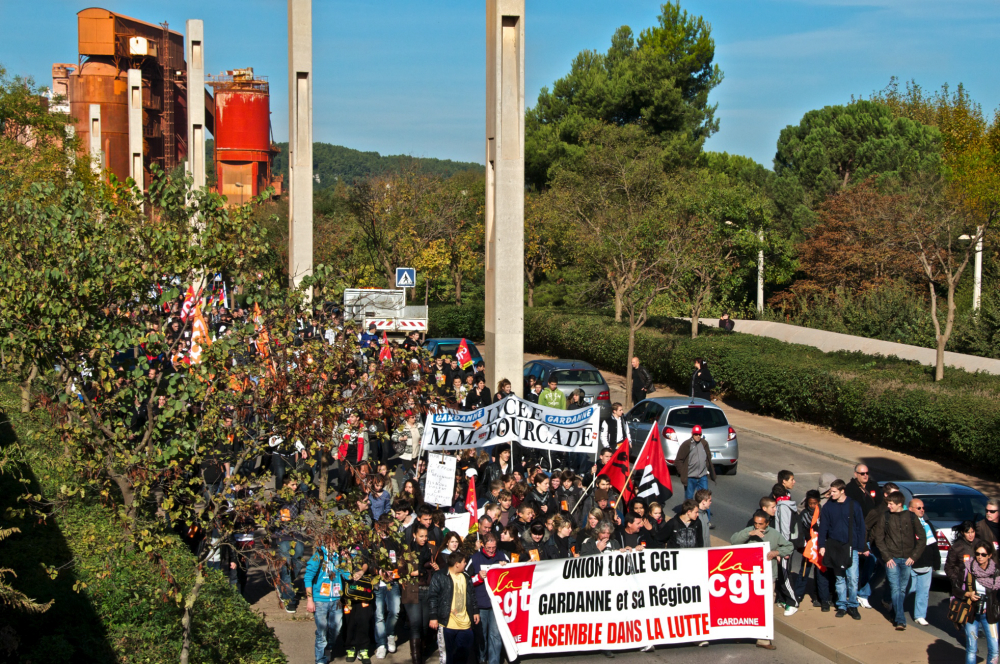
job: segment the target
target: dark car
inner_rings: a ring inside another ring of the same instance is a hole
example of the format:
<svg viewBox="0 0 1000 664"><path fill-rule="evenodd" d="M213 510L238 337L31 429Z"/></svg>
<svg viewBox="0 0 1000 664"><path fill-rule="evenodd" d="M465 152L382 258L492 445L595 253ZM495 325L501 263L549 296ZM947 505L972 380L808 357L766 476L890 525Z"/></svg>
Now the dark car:
<svg viewBox="0 0 1000 664"><path fill-rule="evenodd" d="M550 377L555 376L559 388L568 398L575 389L583 389L585 403L599 405L602 419L609 418L611 412L610 387L598 369L585 361L545 359L526 362L524 366L523 376L526 385L529 376L534 376L545 388Z"/></svg>
<svg viewBox="0 0 1000 664"><path fill-rule="evenodd" d="M436 338L425 340L423 346L430 354L433 358L444 357L455 357L458 349L462 341L462 338ZM475 367L477 372L485 370L485 363L474 342L466 339L466 342Z"/></svg>

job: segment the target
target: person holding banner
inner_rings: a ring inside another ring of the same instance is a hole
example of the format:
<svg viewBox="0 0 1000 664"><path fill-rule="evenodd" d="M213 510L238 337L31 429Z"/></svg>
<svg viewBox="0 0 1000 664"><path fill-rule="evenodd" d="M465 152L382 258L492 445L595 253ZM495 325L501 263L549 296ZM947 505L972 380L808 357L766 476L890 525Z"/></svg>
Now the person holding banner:
<svg viewBox="0 0 1000 664"><path fill-rule="evenodd" d="M781 557L790 556L794 553L794 546L775 529L769 526L770 516L762 510L757 510L753 516L753 525L735 533L731 537L731 544L745 544L749 542L768 542L770 549L766 556L766 560L770 561L772 578L777 578L778 572L778 561ZM769 650L776 650L776 646L769 640L757 639L757 647Z"/></svg>
<svg viewBox="0 0 1000 664"><path fill-rule="evenodd" d="M498 536L490 531L482 535L482 547L472 557L467 570L472 576L480 618L477 642L478 662L488 664L499 664L502 652L502 642L496 617L484 582L486 574L481 568L497 565L504 566L510 560L505 552L499 549Z"/></svg>

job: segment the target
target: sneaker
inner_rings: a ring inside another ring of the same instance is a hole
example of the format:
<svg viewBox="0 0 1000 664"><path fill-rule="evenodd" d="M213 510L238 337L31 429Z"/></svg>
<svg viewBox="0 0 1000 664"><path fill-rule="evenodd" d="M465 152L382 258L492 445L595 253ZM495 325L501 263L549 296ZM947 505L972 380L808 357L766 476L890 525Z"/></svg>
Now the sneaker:
<svg viewBox="0 0 1000 664"><path fill-rule="evenodd" d="M837 618L843 618L846 614L846 610L842 609L837 609L835 616ZM347 660L350 661L354 661L352 660Z"/></svg>
<svg viewBox="0 0 1000 664"><path fill-rule="evenodd" d="M905 624L896 624L895 627L896 631L903 631L907 628Z"/></svg>
<svg viewBox="0 0 1000 664"><path fill-rule="evenodd" d="M867 609L873 609L869 602L867 598L858 597L858 603L860 607Z"/></svg>
<svg viewBox="0 0 1000 664"><path fill-rule="evenodd" d="M831 608L831 605L827 602L825 602L821 604L821 611L824 612L830 612Z"/></svg>
<svg viewBox="0 0 1000 664"><path fill-rule="evenodd" d="M611 659L615 658L615 653L609 650L604 650L603 653L606 658Z"/></svg>
<svg viewBox="0 0 1000 664"><path fill-rule="evenodd" d="M794 606L788 605L785 610L784 612L784 616L791 616L795 614L798 610L798 607Z"/></svg>
<svg viewBox="0 0 1000 664"><path fill-rule="evenodd" d="M352 649L347 649L346 654L346 662L352 662L356 661L356 651Z"/></svg>
<svg viewBox="0 0 1000 664"><path fill-rule="evenodd" d="M819 600L815 599L813 599L811 603L814 608L821 608L822 604Z"/></svg>
<svg viewBox="0 0 1000 664"><path fill-rule="evenodd" d="M293 614L297 613L297 605L290 603L285 603L284 606L286 613Z"/></svg>
<svg viewBox="0 0 1000 664"><path fill-rule="evenodd" d="M375 659L384 659L387 651L385 646L378 646L375 652Z"/></svg>
<svg viewBox="0 0 1000 664"><path fill-rule="evenodd" d="M700 647L706 647L709 645L709 641L701 641L703 642L699 642L698 645Z"/></svg>
<svg viewBox="0 0 1000 664"><path fill-rule="evenodd" d="M847 613L855 620L861 620L861 616L859 612L857 607L852 607L847 609Z"/></svg>
<svg viewBox="0 0 1000 664"><path fill-rule="evenodd" d="M397 651L396 640L396 636L394 635L387 636L388 650L389 653L394 653Z"/></svg>
<svg viewBox="0 0 1000 664"><path fill-rule="evenodd" d="M930 624L923 618L918 618L914 621L918 624L923 626L927 626Z"/></svg>
<svg viewBox="0 0 1000 664"><path fill-rule="evenodd" d="M651 644L641 649L641 652L653 652L655 647Z"/></svg>
<svg viewBox="0 0 1000 664"><path fill-rule="evenodd" d="M714 530L715 528L714 524L711 522L709 522L709 528L710 530Z"/></svg>
<svg viewBox="0 0 1000 664"><path fill-rule="evenodd" d="M370 664L370 659L369 654L367 649L362 649L359 654L359 658L362 664Z"/></svg>

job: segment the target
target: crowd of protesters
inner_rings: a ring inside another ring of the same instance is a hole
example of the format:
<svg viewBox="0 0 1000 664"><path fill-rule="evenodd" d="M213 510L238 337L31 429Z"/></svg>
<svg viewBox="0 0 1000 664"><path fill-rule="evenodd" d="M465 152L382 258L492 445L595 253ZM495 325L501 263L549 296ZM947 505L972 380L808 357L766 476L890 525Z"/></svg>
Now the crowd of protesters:
<svg viewBox="0 0 1000 664"><path fill-rule="evenodd" d="M712 465L705 440L696 434L682 445L675 461L686 499L669 513L665 505L636 497L626 502L602 470L629 434L622 404L616 402L600 430L601 449L596 459L587 455L549 455L507 444L457 452L453 502L441 505L424 502L428 455L421 447L426 413L436 405L473 411L510 396L511 381L503 379L492 393L479 366L450 357L432 358L421 350L416 332L391 350L405 353L414 379L432 385L430 393L414 394L405 410L393 417L378 409L374 417L349 412L326 451L328 464L319 464L302 445L277 434L269 438L268 452L235 467L237 445L201 460L199 469L208 491L218 491L227 477L238 473L248 478L270 469L274 482L254 487L251 479L235 487L236 492L260 491L280 502L266 534L280 562L273 581L284 610L295 614L303 603L315 620L315 662L325 664L343 651L348 662L381 659L397 650L397 637L408 642L412 664L422 663L437 649L440 663L464 664L473 654L480 664L499 664L503 654L498 623L483 583L483 568L512 562L552 560L648 548L711 547ZM923 502L916 497L907 504L897 485L875 483L862 463L848 482L825 473L799 504L793 501L794 473L781 470L769 495L762 497L745 528L731 535L731 543L767 542L777 602L788 617L796 614L809 586L814 607L861 621L859 608L869 608L877 576L884 575L885 601L897 630L905 630L904 598L915 593L913 620L925 626L931 579L941 560L937 527L925 517ZM963 624L967 642L967 662L974 662L979 632L986 636L990 662L996 662L1000 580L997 555L1000 502L991 499L984 520L960 524L944 565L955 598L969 600L971 613ZM196 545L213 547L207 563L223 572L246 595L261 525L249 522L227 542L205 537ZM320 483L328 483L336 509L347 513L366 530L366 537L308 537L292 525L304 512L318 510L315 498ZM372 327L357 335L358 360L339 377L346 395L365 389L385 340ZM336 344L355 333L337 311L300 319L298 336ZM565 395L554 380L543 386L530 379L523 385L527 400L552 408L571 409L584 406L579 394ZM249 310L212 309L207 318L212 335L220 336L251 317ZM447 515L477 511L476 524L466 536L447 529ZM700 361L692 378L692 394L708 399L713 379ZM633 397L641 399L656 387L636 357ZM184 348L189 330L173 322L166 329ZM183 351L164 365L167 372L182 370ZM238 430L233 413L222 421L223 430ZM142 428L146 411L137 407L133 428ZM758 647L774 649L772 642L759 641ZM796 550L801 564L791 568Z"/></svg>

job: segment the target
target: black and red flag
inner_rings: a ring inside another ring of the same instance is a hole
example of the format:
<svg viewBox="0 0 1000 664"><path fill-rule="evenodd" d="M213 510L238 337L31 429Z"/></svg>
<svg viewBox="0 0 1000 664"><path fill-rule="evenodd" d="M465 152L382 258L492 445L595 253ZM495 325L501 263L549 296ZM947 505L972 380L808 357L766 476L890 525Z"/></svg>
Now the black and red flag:
<svg viewBox="0 0 1000 664"><path fill-rule="evenodd" d="M664 455L658 426L655 423L652 427L633 469L631 480L622 495L622 499L626 504L634 497L639 497L644 499L647 505L654 501L663 504L672 496L672 485L668 467Z"/></svg>

